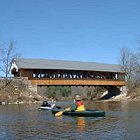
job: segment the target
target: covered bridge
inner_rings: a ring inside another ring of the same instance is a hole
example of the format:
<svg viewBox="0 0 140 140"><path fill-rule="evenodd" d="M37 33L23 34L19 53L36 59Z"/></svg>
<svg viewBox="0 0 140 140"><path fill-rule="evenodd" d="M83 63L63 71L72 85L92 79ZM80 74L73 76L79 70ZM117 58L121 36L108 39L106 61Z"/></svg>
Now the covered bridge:
<svg viewBox="0 0 140 140"><path fill-rule="evenodd" d="M99 85L107 85L120 86L124 86L125 84L125 74L122 70L120 65L114 64L109 64L90 62L71 61L59 60L39 59L34 59L20 58L18 59L14 59L12 62L11 68L11 72L14 76L15 77L27 77L29 81L30 80L33 85L66 85L71 86L76 85L80 86Z"/></svg>

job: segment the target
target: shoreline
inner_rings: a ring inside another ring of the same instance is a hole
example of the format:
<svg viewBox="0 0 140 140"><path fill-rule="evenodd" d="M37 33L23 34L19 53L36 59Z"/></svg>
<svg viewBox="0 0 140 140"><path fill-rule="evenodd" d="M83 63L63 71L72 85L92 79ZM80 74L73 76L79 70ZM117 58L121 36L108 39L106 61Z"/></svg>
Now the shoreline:
<svg viewBox="0 0 140 140"><path fill-rule="evenodd" d="M103 102L124 102L122 103L127 102L133 102L140 101L140 97L134 98L133 98L129 96L125 96L127 97L119 98L115 99L115 97L110 99L103 100L95 99L92 100L88 99L84 100L84 101L88 101ZM15 102L11 103L1 102L0 105L14 105L29 104L40 104L43 102L41 101L33 101L35 102L30 101L28 102ZM67 101L70 99L63 100L65 99L61 100L57 100L60 101Z"/></svg>

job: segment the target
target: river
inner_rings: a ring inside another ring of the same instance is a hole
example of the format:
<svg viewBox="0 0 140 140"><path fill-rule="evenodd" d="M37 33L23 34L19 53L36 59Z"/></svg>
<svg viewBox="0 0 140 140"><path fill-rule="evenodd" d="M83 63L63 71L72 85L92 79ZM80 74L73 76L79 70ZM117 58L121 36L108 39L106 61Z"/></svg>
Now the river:
<svg viewBox="0 0 140 140"><path fill-rule="evenodd" d="M86 117L74 117L70 116L54 117L49 110L42 111L38 110L39 104L19 105L0 105L0 140L47 140L45 139L52 140L109 140L139 140L140 138L140 101L130 102L99 102L89 101L85 103L87 108L92 109L98 109L106 111L106 116L102 118ZM57 102L57 105L67 107L65 106L71 105L72 102Z"/></svg>

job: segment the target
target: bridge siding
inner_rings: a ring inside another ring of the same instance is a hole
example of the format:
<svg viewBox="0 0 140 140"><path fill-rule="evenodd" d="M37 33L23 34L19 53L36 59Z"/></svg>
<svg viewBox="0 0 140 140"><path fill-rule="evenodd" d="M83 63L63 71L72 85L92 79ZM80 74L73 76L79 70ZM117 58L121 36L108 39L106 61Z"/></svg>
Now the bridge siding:
<svg viewBox="0 0 140 140"><path fill-rule="evenodd" d="M72 86L76 85L77 86L84 85L82 86L86 85L84 86L88 85L86 86L90 85L88 86L93 85L100 85L98 86L102 85L100 86L105 85L106 87L106 85L110 86L108 85L118 86L122 86L126 85L125 81L124 80L124 75L126 74L122 73L119 73L120 79L118 80L102 79L56 79L50 78L52 79L44 78L33 78L32 76L33 70L27 69L21 69L20 72L21 77L28 77L28 80L31 81L32 84L35 85L49 85L47 86L52 85L56 86L59 85L68 85Z"/></svg>
<svg viewBox="0 0 140 140"><path fill-rule="evenodd" d="M65 79L34 79L30 80L33 85L49 85L47 86L52 85L56 86L59 85L67 85L72 86L76 85L74 86L83 85L83 86L86 85L84 86L89 85L106 85L110 86L108 85L118 86L122 86L126 85L125 81L121 81L117 80L119 81L109 80L90 80L84 79L86 80L82 79L83 80L79 79L74 80L72 79L67 80Z"/></svg>

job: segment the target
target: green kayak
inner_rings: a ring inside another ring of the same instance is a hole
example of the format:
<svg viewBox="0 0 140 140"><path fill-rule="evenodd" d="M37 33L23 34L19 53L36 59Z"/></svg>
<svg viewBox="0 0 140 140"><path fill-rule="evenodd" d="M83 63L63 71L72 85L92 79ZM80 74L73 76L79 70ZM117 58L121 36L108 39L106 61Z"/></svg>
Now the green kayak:
<svg viewBox="0 0 140 140"><path fill-rule="evenodd" d="M63 115L77 116L84 117L104 117L105 116L105 112L100 110L91 110L87 109L84 111L73 111L75 112L69 111L65 111L62 109L52 109L52 114L56 114L58 112L63 111Z"/></svg>

